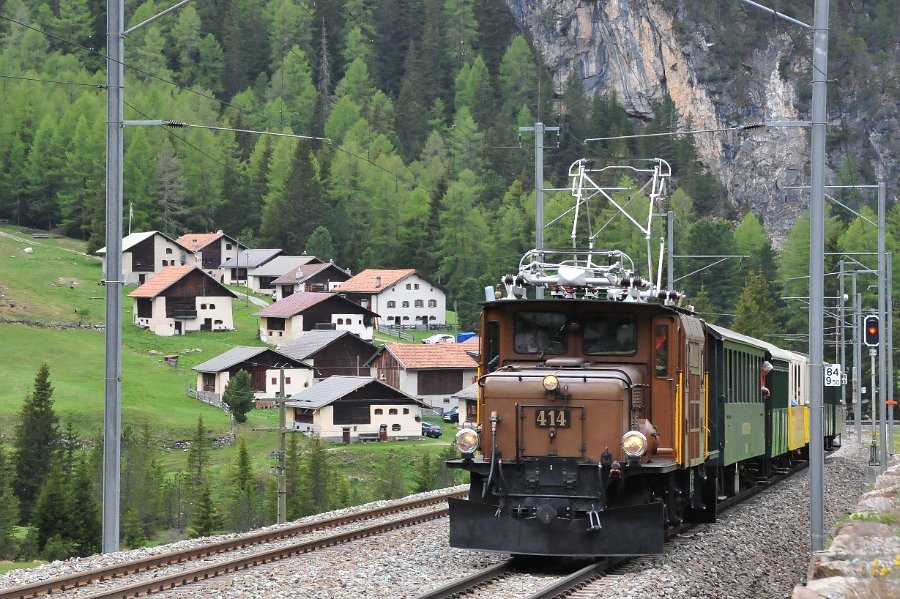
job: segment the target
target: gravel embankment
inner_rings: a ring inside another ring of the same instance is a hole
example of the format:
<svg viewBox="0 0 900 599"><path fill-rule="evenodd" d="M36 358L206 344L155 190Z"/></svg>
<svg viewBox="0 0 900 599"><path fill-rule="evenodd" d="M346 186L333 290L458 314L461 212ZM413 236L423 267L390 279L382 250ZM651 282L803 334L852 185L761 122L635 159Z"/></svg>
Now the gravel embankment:
<svg viewBox="0 0 900 599"><path fill-rule="evenodd" d="M623 598L710 598L751 597L755 599L781 599L790 596L794 585L804 580L809 562L809 477L808 470L723 515L719 523L698 527L670 547L666 554L644 558L640 572L620 574L607 582L599 596ZM321 599L411 597L504 559L504 555L455 550L447 546L448 524L446 519L396 531L376 539L362 540L169 592L170 597L266 597L272 595ZM827 459L825 471L825 534L830 536L832 525L852 509L863 492L867 449L846 438L843 447ZM60 575L66 570L83 569L135 557L130 551L116 554L53 563L31 570L15 571L0 578L0 588ZM499 585L481 596L508 599L527 595L542 585L540 577L528 577ZM144 553L171 549L167 546L140 551ZM199 540L176 543L181 547Z"/></svg>

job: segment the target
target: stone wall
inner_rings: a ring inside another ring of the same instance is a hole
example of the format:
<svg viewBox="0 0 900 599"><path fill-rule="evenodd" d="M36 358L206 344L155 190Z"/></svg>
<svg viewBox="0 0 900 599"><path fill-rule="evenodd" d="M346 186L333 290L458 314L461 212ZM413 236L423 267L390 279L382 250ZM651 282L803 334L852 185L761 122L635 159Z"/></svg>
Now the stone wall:
<svg viewBox="0 0 900 599"><path fill-rule="evenodd" d="M877 478L873 490L864 494L857 505L855 513L847 520L838 525L832 544L827 550L818 552L812 557L806 586L797 586L792 594L793 599L892 598L900 597L900 455L894 455L890 467Z"/></svg>

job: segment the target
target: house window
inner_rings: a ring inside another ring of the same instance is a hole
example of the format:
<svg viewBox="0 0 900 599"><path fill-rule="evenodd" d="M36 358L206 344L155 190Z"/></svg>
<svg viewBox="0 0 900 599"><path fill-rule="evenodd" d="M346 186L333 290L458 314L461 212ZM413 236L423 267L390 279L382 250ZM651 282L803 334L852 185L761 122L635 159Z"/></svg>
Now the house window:
<svg viewBox="0 0 900 599"><path fill-rule="evenodd" d="M389 321L393 321L394 319L394 317L392 316L388 316L387 319Z"/></svg>
<svg viewBox="0 0 900 599"><path fill-rule="evenodd" d="M390 409L389 410L389 415L394 415L398 414L398 410L396 408L392 408Z"/></svg>
<svg viewBox="0 0 900 599"><path fill-rule="evenodd" d="M389 300L387 303L387 308L395 308L396 306L396 302L393 300Z"/></svg>
<svg viewBox="0 0 900 599"><path fill-rule="evenodd" d="M207 308L207 304L203 303L202 302L200 307L205 310Z"/></svg>
<svg viewBox="0 0 900 599"><path fill-rule="evenodd" d="M403 315L402 320L407 321L409 320L409 317L408 316L404 316Z"/></svg>
<svg viewBox="0 0 900 599"><path fill-rule="evenodd" d="M285 330L285 318L269 317L266 320L266 328L272 331L274 330L281 331Z"/></svg>
<svg viewBox="0 0 900 599"><path fill-rule="evenodd" d="M406 289L408 290L412 288L410 283L407 283L406 285Z"/></svg>
<svg viewBox="0 0 900 599"><path fill-rule="evenodd" d="M209 308L210 310L214 310L216 308L215 304L209 304Z"/></svg>
<svg viewBox="0 0 900 599"><path fill-rule="evenodd" d="M218 325L222 325L224 321L217 319L215 321L214 319L214 324Z"/></svg>
<svg viewBox="0 0 900 599"><path fill-rule="evenodd" d="M379 408L377 408L374 410L374 414L377 415L382 415L383 413L383 409Z"/></svg>
<svg viewBox="0 0 900 599"><path fill-rule="evenodd" d="M166 254L172 254L173 252L172 248L166 248L165 251Z"/></svg>
<svg viewBox="0 0 900 599"><path fill-rule="evenodd" d="M430 299L428 302L428 307L432 308L436 308L437 306L437 301L434 299Z"/></svg>
<svg viewBox="0 0 900 599"><path fill-rule="evenodd" d="M402 303L402 307L405 308L409 308L409 301L403 301Z"/></svg>
<svg viewBox="0 0 900 599"><path fill-rule="evenodd" d="M338 318L337 320L337 324L339 325L343 325L344 323L342 318Z"/></svg>
<svg viewBox="0 0 900 599"><path fill-rule="evenodd" d="M226 243L226 250L230 250L232 249L232 245L230 243Z"/></svg>
<svg viewBox="0 0 900 599"><path fill-rule="evenodd" d="M399 424L393 424L392 427L392 431L400 431L401 429L401 425Z"/></svg>
<svg viewBox="0 0 900 599"><path fill-rule="evenodd" d="M290 384L291 382L291 378L289 377L285 377L285 384Z"/></svg>
<svg viewBox="0 0 900 599"><path fill-rule="evenodd" d="M403 413L404 415L408 415L409 413L409 408L403 408Z"/></svg>
<svg viewBox="0 0 900 599"><path fill-rule="evenodd" d="M420 300L415 300L415 306L416 308L420 308L424 307L424 300L418 299Z"/></svg>
<svg viewBox="0 0 900 599"><path fill-rule="evenodd" d="M417 290L419 289L419 284L417 283L415 284L414 285L414 289Z"/></svg>
<svg viewBox="0 0 900 599"><path fill-rule="evenodd" d="M163 260L162 259L161 264L163 267L168 266L168 262L167 260Z"/></svg>
<svg viewBox="0 0 900 599"><path fill-rule="evenodd" d="M434 315L430 315L432 316L429 316L429 320L433 321L437 319L436 318Z"/></svg>
<svg viewBox="0 0 900 599"><path fill-rule="evenodd" d="M271 384L273 385L277 384L277 379L274 377L272 377L271 380Z"/></svg>

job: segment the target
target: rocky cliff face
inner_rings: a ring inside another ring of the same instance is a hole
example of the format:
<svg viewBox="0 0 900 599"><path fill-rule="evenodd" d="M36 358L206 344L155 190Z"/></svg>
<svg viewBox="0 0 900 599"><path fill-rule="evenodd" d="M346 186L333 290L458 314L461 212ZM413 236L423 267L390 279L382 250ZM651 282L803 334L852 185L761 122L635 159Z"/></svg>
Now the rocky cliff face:
<svg viewBox="0 0 900 599"><path fill-rule="evenodd" d="M630 114L644 118L651 117L654 104L668 93L683 116L692 118L692 129L721 129L765 121L796 121L810 118L796 109L795 82L782 79L778 67L784 56L795 65L797 72L808 73L811 53L808 37L800 33L770 36L764 47L752 48L741 72L709 77L715 66L710 48L717 43L740 43L740 40L713 40L684 20L677 3L648 0L602 0L595 2L572 0L507 0L520 29L527 30L552 73L559 90L573 72L581 77L587 95L612 91ZM728 192L719 207L722 214L740 215L749 209L755 213L778 246L796 219L809 207L809 191L786 189L809 183L809 128L789 127L768 127L756 129L697 134L694 141L705 164L720 177ZM895 114L893 123L868 135L876 155L883 156L887 173L897 173L896 156L891 155L891 146L878 143L897 128Z"/></svg>

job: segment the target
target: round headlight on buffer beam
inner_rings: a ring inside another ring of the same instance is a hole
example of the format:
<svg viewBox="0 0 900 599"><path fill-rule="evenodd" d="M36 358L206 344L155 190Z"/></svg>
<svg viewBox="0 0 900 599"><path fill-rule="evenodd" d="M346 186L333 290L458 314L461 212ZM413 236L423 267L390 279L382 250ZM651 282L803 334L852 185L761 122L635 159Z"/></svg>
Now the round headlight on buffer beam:
<svg viewBox="0 0 900 599"><path fill-rule="evenodd" d="M461 453L472 455L478 447L479 442L478 433L471 429L465 428L458 431L455 438L455 444Z"/></svg>
<svg viewBox="0 0 900 599"><path fill-rule="evenodd" d="M559 387L559 382L558 378L554 375L548 375L543 378L542 384L545 390L549 392L556 391Z"/></svg>
<svg viewBox="0 0 900 599"><path fill-rule="evenodd" d="M622 447L628 457L641 457L647 450L648 445L647 438L644 434L638 431L628 431L622 438Z"/></svg>

